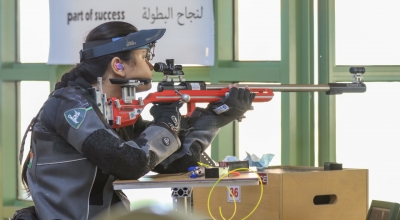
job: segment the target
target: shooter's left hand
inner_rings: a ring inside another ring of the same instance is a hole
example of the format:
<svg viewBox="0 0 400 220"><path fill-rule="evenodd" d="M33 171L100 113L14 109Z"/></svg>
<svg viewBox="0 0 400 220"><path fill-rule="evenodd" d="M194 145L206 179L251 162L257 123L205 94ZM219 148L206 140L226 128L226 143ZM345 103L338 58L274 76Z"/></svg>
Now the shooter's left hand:
<svg viewBox="0 0 400 220"><path fill-rule="evenodd" d="M255 93L251 93L247 86L243 89L244 88L238 88L236 84L232 84L234 85L229 85L230 90L229 95L216 102L209 104L206 109L211 110L218 115L223 115L237 117L243 116L247 110L251 109L252 103L255 97Z"/></svg>

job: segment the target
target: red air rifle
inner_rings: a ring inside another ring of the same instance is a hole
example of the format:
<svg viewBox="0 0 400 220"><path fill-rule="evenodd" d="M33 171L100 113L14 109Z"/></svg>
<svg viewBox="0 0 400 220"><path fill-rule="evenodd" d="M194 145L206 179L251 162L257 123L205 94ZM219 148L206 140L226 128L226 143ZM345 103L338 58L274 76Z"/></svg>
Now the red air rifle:
<svg viewBox="0 0 400 220"><path fill-rule="evenodd" d="M98 87L96 93L96 101L98 106L108 121L112 128L117 128L135 124L146 105L150 103L169 103L180 100L187 104L187 117L193 112L197 103L208 103L217 101L229 94L229 84L207 84L202 81L185 81L183 78L184 74L181 65L174 65L173 59L168 59L166 63L157 63L153 66L155 71L164 73L164 80L157 85L157 92L148 94L145 98L136 98L136 87L143 84L150 83L150 80L136 79L110 79L112 84L121 84L122 94L122 99L118 99L114 97L108 99L102 91L101 84L101 77L98 81ZM344 92L366 92L366 87L361 79L361 75L366 71L358 67L353 83L332 83L324 85L292 85L270 84L251 84L247 85L249 91L256 94L253 102L267 102L271 100L274 95L273 91L288 92L320 92L324 91L328 94L340 94ZM236 84L240 87L244 88L244 85Z"/></svg>

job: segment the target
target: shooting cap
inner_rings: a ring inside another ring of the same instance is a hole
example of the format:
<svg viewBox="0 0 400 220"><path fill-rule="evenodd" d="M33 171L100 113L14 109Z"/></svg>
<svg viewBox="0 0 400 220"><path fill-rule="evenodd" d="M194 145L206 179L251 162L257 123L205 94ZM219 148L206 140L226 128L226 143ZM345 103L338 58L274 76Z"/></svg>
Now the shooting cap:
<svg viewBox="0 0 400 220"><path fill-rule="evenodd" d="M144 48L150 49L149 44L153 44L164 35L166 29L151 29L147 30L142 30L126 35L128 36L114 38L106 40L88 42L83 44L83 48L80 52L80 61L81 61L106 55L123 51L127 51L132 50Z"/></svg>

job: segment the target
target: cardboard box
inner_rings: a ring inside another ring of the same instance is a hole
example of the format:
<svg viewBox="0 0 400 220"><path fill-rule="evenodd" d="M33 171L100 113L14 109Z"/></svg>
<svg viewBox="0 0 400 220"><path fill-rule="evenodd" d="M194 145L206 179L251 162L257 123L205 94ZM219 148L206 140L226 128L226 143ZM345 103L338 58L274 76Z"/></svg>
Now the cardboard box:
<svg viewBox="0 0 400 220"><path fill-rule="evenodd" d="M284 166L276 166L264 170L267 174L268 180L267 185L263 185L263 191L262 199L257 209L246 219L288 220L361 220L366 218L368 210L368 169L348 169L324 171L322 167L306 167ZM210 198L210 209L212 216L216 219L221 219L219 208L220 206L225 219L230 219L234 212L234 202L228 202L228 197L227 188L216 186L213 191ZM260 195L260 186L241 186L240 202L236 203L236 213L232 219L243 219L251 212L258 202ZM195 214L210 216L208 210L208 198L211 188L209 187L193 188L193 210Z"/></svg>

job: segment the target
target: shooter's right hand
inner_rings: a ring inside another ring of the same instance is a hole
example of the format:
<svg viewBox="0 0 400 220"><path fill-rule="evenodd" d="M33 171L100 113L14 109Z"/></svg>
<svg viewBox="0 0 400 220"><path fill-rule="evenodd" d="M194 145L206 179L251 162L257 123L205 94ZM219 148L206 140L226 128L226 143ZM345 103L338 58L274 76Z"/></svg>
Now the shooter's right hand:
<svg viewBox="0 0 400 220"><path fill-rule="evenodd" d="M154 118L154 123L157 125L169 128L175 135L179 132L180 126L181 115L179 110L182 106L184 104L180 101L177 101L170 104L155 104L151 107L150 112L150 113Z"/></svg>

